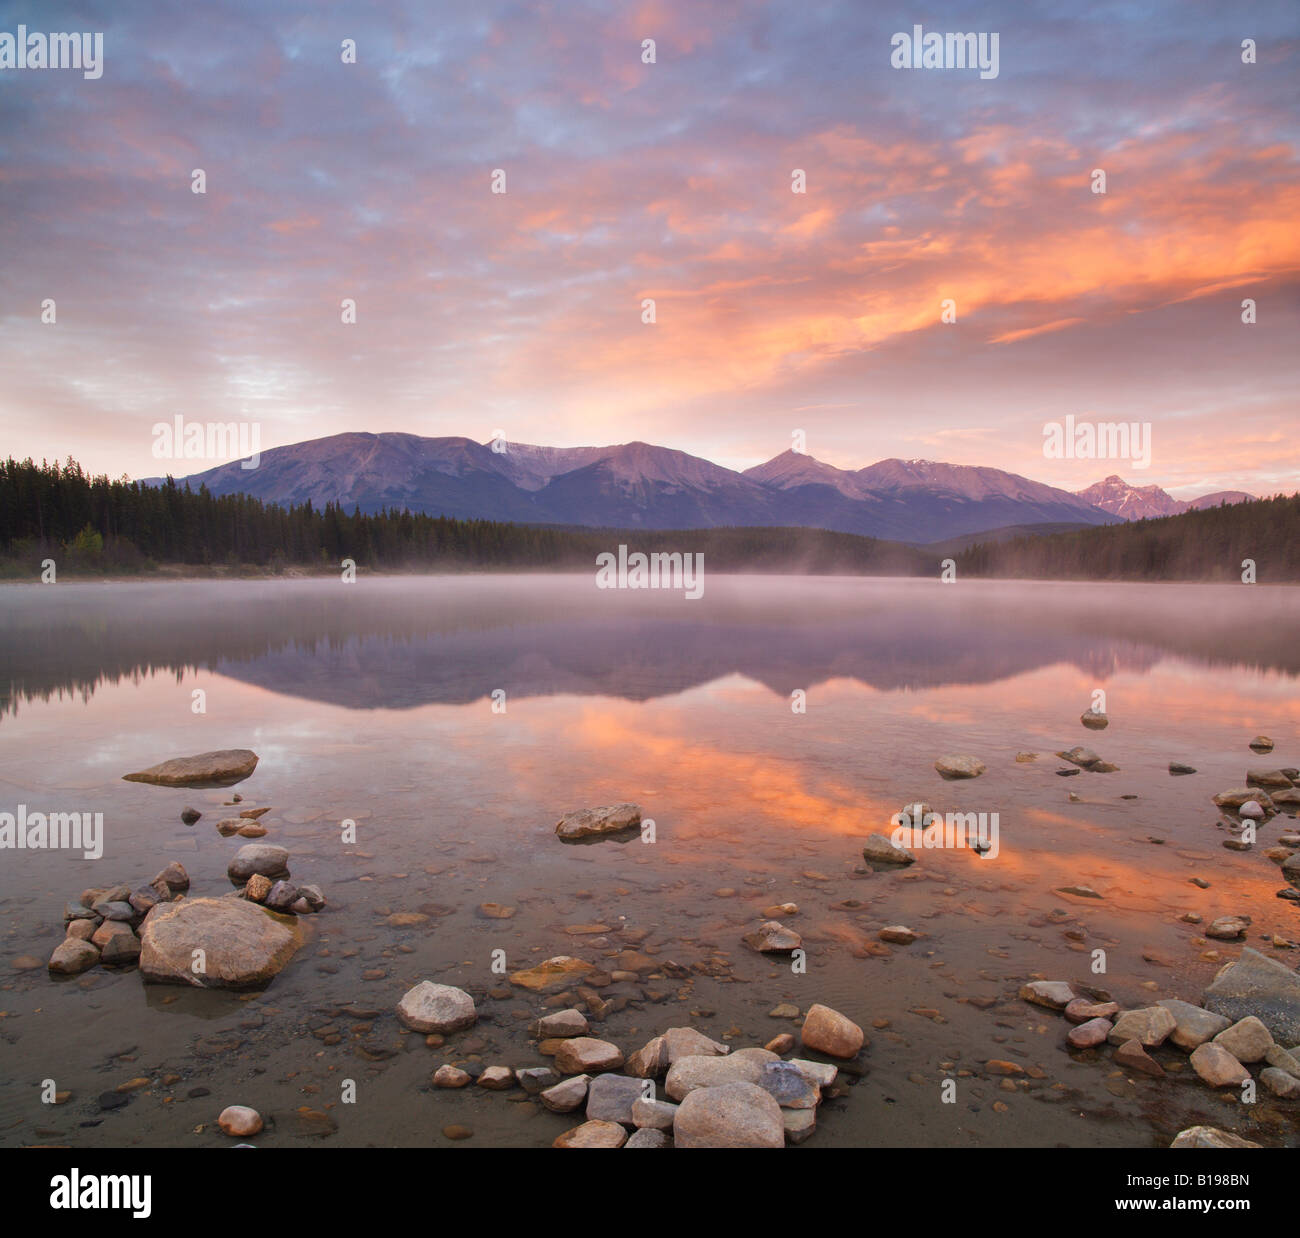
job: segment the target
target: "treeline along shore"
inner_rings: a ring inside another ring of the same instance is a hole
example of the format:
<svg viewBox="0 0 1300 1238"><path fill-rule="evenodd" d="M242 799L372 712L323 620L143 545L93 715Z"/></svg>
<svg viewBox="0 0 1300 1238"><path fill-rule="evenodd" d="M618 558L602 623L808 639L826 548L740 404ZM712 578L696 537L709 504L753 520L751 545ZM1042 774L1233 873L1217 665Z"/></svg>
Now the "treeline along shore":
<svg viewBox="0 0 1300 1238"><path fill-rule="evenodd" d="M361 571L594 570L597 556L626 544L630 551L703 554L709 572L937 576L949 562L956 577L1157 581L1238 581L1252 569L1258 583L1300 583L1300 496L1281 497L1188 512L1170 517L1017 538L999 530L998 538L957 547L918 546L810 528L748 527L649 531L540 526L460 519L394 510L366 515L335 504L279 506L241 495L217 496L167 478L160 486L90 475L71 460L64 464L8 459L0 467L0 578L38 580L44 560L53 559L59 573L75 576L123 576L161 573L210 574L333 571L347 558Z"/></svg>

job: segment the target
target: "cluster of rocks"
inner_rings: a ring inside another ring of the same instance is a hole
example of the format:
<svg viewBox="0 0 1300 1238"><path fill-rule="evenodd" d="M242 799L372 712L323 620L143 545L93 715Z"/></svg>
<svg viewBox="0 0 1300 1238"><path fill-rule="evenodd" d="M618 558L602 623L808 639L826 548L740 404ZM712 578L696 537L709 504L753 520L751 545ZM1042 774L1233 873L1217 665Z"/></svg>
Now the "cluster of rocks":
<svg viewBox="0 0 1300 1238"><path fill-rule="evenodd" d="M47 964L51 973L63 975L79 974L98 964L109 966L127 966L135 963L141 952L141 941L136 932L156 905L178 899L189 887L189 877L181 863L171 862L144 888L133 890L127 884L83 890L77 903L68 903L64 913L65 939L55 948Z"/></svg>
<svg viewBox="0 0 1300 1238"><path fill-rule="evenodd" d="M1248 947L1239 959L1222 968L1198 1005L1174 998L1159 1000L1150 1006L1122 1011L1118 1003L1064 981L1033 981L1020 988L1021 999L1061 1013L1073 1025L1065 1038L1068 1048L1080 1049L1113 1048L1113 1061L1126 1070L1161 1079L1169 1072L1152 1051L1166 1046L1181 1050L1196 1075L1212 1088L1239 1087L1252 1077L1249 1067L1259 1068L1258 1080L1270 1093L1283 1100L1300 1100L1300 975Z"/></svg>
<svg viewBox="0 0 1300 1238"><path fill-rule="evenodd" d="M319 886L312 884L298 886L290 882L289 853L286 848L274 844L250 843L241 847L228 864L227 875L238 888L239 896L282 914L306 915L321 911L327 903Z"/></svg>
<svg viewBox="0 0 1300 1238"><path fill-rule="evenodd" d="M614 1043L593 1036L585 1013L573 1008L546 1012L533 1026L541 1055L550 1057L553 1065L518 1068L472 1063L465 1068L444 1062L430 1079L435 1089L457 1089L473 1085L497 1092L519 1086L552 1113L581 1113L586 1120L555 1138L554 1147L780 1147L806 1139L815 1131L817 1107L836 1081L839 1067L825 1061L788 1057L797 1044L792 1033L783 1033L763 1047L734 1049L689 1027L672 1027L628 1055ZM416 1032L446 1034L472 1026L478 1018L472 996L457 987L425 981L411 988L397 1005L398 1020ZM804 1050L844 1061L852 1060L867 1043L862 1029L841 1013L816 1004L807 1012L799 1034Z"/></svg>

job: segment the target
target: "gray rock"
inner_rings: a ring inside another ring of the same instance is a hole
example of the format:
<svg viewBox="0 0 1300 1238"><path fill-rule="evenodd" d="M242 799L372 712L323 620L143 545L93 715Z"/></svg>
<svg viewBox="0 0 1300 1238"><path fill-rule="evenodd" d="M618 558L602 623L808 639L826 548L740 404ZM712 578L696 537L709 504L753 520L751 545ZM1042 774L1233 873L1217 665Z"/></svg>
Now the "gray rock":
<svg viewBox="0 0 1300 1238"><path fill-rule="evenodd" d="M665 1131L671 1131L678 1107L676 1104L655 1099L649 1099L642 1097L633 1102L631 1113L633 1125L639 1128L649 1128Z"/></svg>
<svg viewBox="0 0 1300 1238"><path fill-rule="evenodd" d="M1189 1003L1175 999L1157 1001L1158 1005L1170 1011L1177 1023L1169 1038L1174 1044L1188 1052L1209 1041L1231 1025L1232 1020Z"/></svg>
<svg viewBox="0 0 1300 1238"><path fill-rule="evenodd" d="M664 1086L669 1096L679 1102L692 1091L734 1082L758 1083L766 1063L779 1061L778 1055L762 1049L743 1049L724 1057L688 1056L677 1059L670 1068Z"/></svg>
<svg viewBox="0 0 1300 1238"><path fill-rule="evenodd" d="M406 1027L421 1033L450 1033L474 1025L477 1016L472 996L457 987L424 981L409 990L397 1005L397 1016Z"/></svg>
<svg viewBox="0 0 1300 1238"><path fill-rule="evenodd" d="M274 910L287 912L298 899L300 892L298 887L284 880L279 880L274 883L264 900L264 905Z"/></svg>
<svg viewBox="0 0 1300 1238"><path fill-rule="evenodd" d="M234 883L243 884L255 873L273 879L289 877L288 860L290 855L285 848L274 844L251 843L241 846L228 865L228 876Z"/></svg>
<svg viewBox="0 0 1300 1238"><path fill-rule="evenodd" d="M668 1148L673 1145L663 1130L646 1127L638 1129L629 1137L624 1145L625 1148Z"/></svg>
<svg viewBox="0 0 1300 1238"><path fill-rule="evenodd" d="M583 1013L576 1009L566 1009L548 1013L538 1020L536 1029L538 1037L544 1039L560 1039L586 1035L589 1029L588 1021Z"/></svg>
<svg viewBox="0 0 1300 1238"><path fill-rule="evenodd" d="M1203 1006L1236 1022L1248 1015L1255 1015L1265 1025L1276 1040L1288 1045L1300 1042L1300 976L1281 963L1268 958L1250 947L1244 947L1238 960L1221 969L1206 991Z"/></svg>
<svg viewBox="0 0 1300 1238"><path fill-rule="evenodd" d="M635 1102L646 1095L647 1087L653 1095L653 1084L644 1080L627 1076L609 1073L596 1076L588 1083L586 1113L587 1119L614 1122L628 1126L634 1125L632 1109Z"/></svg>
<svg viewBox="0 0 1300 1238"><path fill-rule="evenodd" d="M790 1062L777 1061L763 1063L757 1080L758 1084L771 1094L782 1108L793 1109L813 1109L821 1102L821 1089L810 1082L797 1065Z"/></svg>
<svg viewBox="0 0 1300 1238"><path fill-rule="evenodd" d="M520 1069L515 1072L518 1081L525 1092L530 1095L538 1095L542 1092L556 1085L560 1079L558 1073L548 1067L533 1067Z"/></svg>
<svg viewBox="0 0 1300 1238"><path fill-rule="evenodd" d="M667 1030L662 1037L667 1050L668 1066L684 1056L726 1056L730 1051L730 1046L714 1040L690 1027L675 1027Z"/></svg>
<svg viewBox="0 0 1300 1238"><path fill-rule="evenodd" d="M1281 1098L1291 1100L1300 1099L1300 1079L1283 1070L1270 1066L1262 1070L1260 1074L1260 1080L1271 1093Z"/></svg>

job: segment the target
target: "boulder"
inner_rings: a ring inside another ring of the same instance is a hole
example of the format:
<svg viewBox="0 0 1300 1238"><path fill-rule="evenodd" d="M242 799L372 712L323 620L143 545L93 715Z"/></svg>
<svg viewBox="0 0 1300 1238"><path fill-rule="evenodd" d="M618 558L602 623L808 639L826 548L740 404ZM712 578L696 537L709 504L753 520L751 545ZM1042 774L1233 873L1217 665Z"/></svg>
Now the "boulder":
<svg viewBox="0 0 1300 1238"><path fill-rule="evenodd" d="M1219 1045L1210 1042L1201 1045L1192 1052L1189 1059L1198 1076L1212 1087L1237 1086L1251 1078L1249 1071L1230 1053Z"/></svg>
<svg viewBox="0 0 1300 1238"><path fill-rule="evenodd" d="M733 1082L759 1083L765 1063L779 1061L776 1055L761 1049L744 1049L724 1057L688 1056L679 1058L669 1069L664 1086L667 1093L673 1100L679 1101L696 1089L714 1087Z"/></svg>
<svg viewBox="0 0 1300 1238"><path fill-rule="evenodd" d="M536 1026L537 1036L542 1039L561 1039L585 1035L589 1029L588 1021L580 1010L570 1008L549 1013L539 1019Z"/></svg>
<svg viewBox="0 0 1300 1238"><path fill-rule="evenodd" d="M1188 1052L1209 1041L1231 1025L1231 1020L1189 1003L1175 999L1166 999L1155 1003L1171 1012L1175 1019L1175 1027L1169 1038L1177 1046Z"/></svg>
<svg viewBox="0 0 1300 1238"><path fill-rule="evenodd" d="M168 786L224 786L239 782L251 775L258 762L258 756L249 749L215 751L168 760L144 770L124 775L124 780Z"/></svg>
<svg viewBox="0 0 1300 1238"><path fill-rule="evenodd" d="M786 1143L781 1109L774 1097L762 1088L751 1082L731 1082L719 1086L698 1088L688 1093L679 1106L673 1125L674 1146L681 1148L781 1148Z"/></svg>
<svg viewBox="0 0 1300 1238"><path fill-rule="evenodd" d="M628 1133L621 1125L602 1121L590 1121L563 1133L553 1141L552 1147L561 1148L620 1148L628 1141Z"/></svg>
<svg viewBox="0 0 1300 1238"><path fill-rule="evenodd" d="M730 1046L714 1040L693 1028L687 1027L675 1027L667 1030L662 1037L667 1057L667 1066L686 1056L724 1056L730 1052Z"/></svg>
<svg viewBox="0 0 1300 1238"><path fill-rule="evenodd" d="M1170 1145L1171 1148L1259 1148L1263 1146L1217 1128L1202 1125L1185 1129L1178 1134Z"/></svg>
<svg viewBox="0 0 1300 1238"><path fill-rule="evenodd" d="M88 941L68 937L53 952L48 963L48 970L56 974L73 975L81 973L99 962L100 951Z"/></svg>
<svg viewBox="0 0 1300 1238"><path fill-rule="evenodd" d="M609 1073L593 1077L588 1085L586 1115L588 1119L619 1123L626 1126L635 1126L632 1112L634 1103L645 1095L646 1089L654 1087L638 1078Z"/></svg>
<svg viewBox="0 0 1300 1238"><path fill-rule="evenodd" d="M584 1074L564 1080L541 1092L538 1097L549 1111L560 1113L570 1112L582 1105L586 1097L591 1077Z"/></svg>
<svg viewBox="0 0 1300 1238"><path fill-rule="evenodd" d="M582 809L565 813L555 827L555 832L562 840L569 841L586 838L620 834L636 829L641 824L641 810L639 806L631 803L622 803L606 807Z"/></svg>
<svg viewBox="0 0 1300 1238"><path fill-rule="evenodd" d="M641 1097L632 1102L631 1114L633 1125L640 1129L648 1128L664 1131L671 1131L678 1108L677 1104L649 1098Z"/></svg>
<svg viewBox="0 0 1300 1238"><path fill-rule="evenodd" d="M241 846L229 863L227 871L231 881L243 886L251 876L257 874L273 879L289 877L288 860L290 855L285 848L277 845L260 843L252 843Z"/></svg>
<svg viewBox="0 0 1300 1238"><path fill-rule="evenodd" d="M974 757L966 755L950 755L941 757L935 761L934 766L941 776L948 780L969 779L980 776L986 769L985 763Z"/></svg>
<svg viewBox="0 0 1300 1238"><path fill-rule="evenodd" d="M1213 1043L1225 1049L1244 1065L1265 1060L1268 1051L1274 1044L1273 1038L1266 1026L1256 1016L1247 1016L1213 1037Z"/></svg>
<svg viewBox="0 0 1300 1238"><path fill-rule="evenodd" d="M1250 947L1243 947L1239 959L1221 969L1207 989L1203 1003L1207 1009L1236 1021L1253 1014L1262 1022L1276 1040L1287 1045L1300 1043L1300 976L1280 962L1270 959Z"/></svg>
<svg viewBox="0 0 1300 1238"><path fill-rule="evenodd" d="M403 1025L417 1032L446 1034L472 1026L477 1018L474 1001L470 994L456 987L424 981L409 990L397 1005L396 1014Z"/></svg>
<svg viewBox="0 0 1300 1238"><path fill-rule="evenodd" d="M140 971L145 982L183 984L206 988L251 988L268 982L285 966L304 940L295 920L277 916L257 905L238 898L195 898L156 906L145 919L141 929Z"/></svg>
<svg viewBox="0 0 1300 1238"><path fill-rule="evenodd" d="M566 1075L612 1071L623 1065L624 1056L617 1046L605 1041L589 1037L573 1037L561 1042L555 1055L555 1069Z"/></svg>
<svg viewBox="0 0 1300 1238"><path fill-rule="evenodd" d="M1177 1022L1173 1014L1161 1005L1123 1012L1117 1017L1108 1038L1112 1044L1121 1045L1130 1040L1136 1040L1141 1046L1149 1048L1161 1045L1175 1029Z"/></svg>
<svg viewBox="0 0 1300 1238"><path fill-rule="evenodd" d="M624 1145L625 1148L668 1148L672 1146L669 1137L661 1130L646 1127L635 1130L629 1137Z"/></svg>
<svg viewBox="0 0 1300 1238"><path fill-rule="evenodd" d="M814 1004L807 1012L801 1031L801 1039L805 1048L841 1059L850 1059L858 1053L865 1043L865 1035L862 1028L840 1013L820 1004Z"/></svg>

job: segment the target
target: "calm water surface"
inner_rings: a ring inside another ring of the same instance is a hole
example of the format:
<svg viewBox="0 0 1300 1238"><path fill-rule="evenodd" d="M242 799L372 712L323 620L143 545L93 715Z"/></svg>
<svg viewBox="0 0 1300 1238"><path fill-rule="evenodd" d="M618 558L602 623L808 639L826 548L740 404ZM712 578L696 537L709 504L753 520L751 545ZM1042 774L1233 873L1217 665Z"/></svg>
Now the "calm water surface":
<svg viewBox="0 0 1300 1238"><path fill-rule="evenodd" d="M1205 940L1183 913L1251 915L1251 943L1294 966L1298 955L1269 942L1300 939L1300 907L1274 897L1283 880L1262 851L1294 820L1275 818L1251 853L1228 852L1211 794L1243 783L1247 765L1300 766L1298 594L1273 588L710 577L703 597L596 590L593 577L472 577L74 585L0 588L0 809L103 811L106 853L97 863L60 853L0 851L0 1140L7 1144L220 1146L214 1118L227 1103L252 1104L275 1122L257 1143L438 1144L452 1122L475 1130L465 1145L545 1145L573 1123L514 1093L432 1091L428 1076L444 1061L545 1065L527 1031L545 1001L491 973L492 951L504 949L510 971L568 953L616 970L632 948L664 964L599 990L613 1006L597 1032L630 1052L667 1027L689 1023L736 1045L761 1044L794 1024L768 1016L777 1003L828 1003L867 1027L871 1043L820 1115L812 1146L1161 1145L1195 1121L1221 1125L1268 1143L1300 1144L1294 1120L1265 1097L1253 1108L1209 1093L1186 1068L1164 1080L1128 1079L1102 1054L1064 1050L1066 1023L1015 998L1026 977L1080 980L1133 1005L1168 996L1193 1000L1239 945ZM311 941L265 991L251 995L144 986L133 969L56 981L13 960L47 956L62 937L62 905L88 886L143 885L171 858L186 865L195 895L227 893L226 864L239 843L214 831L231 791L171 789L121 781L121 775L178 754L250 746L262 761L238 790L247 805L272 805L266 841L288 846L295 881L320 883L331 905L311 922ZM862 841L918 796L938 808L999 813L1000 855L926 850L907 871L870 873L861 862ZM436 1050L398 1028L392 1006L419 979L457 984L476 995L481 1022ZM552 831L563 810L633 799L656 824L657 841L564 846ZM765 905L791 900L809 957L805 976L742 945ZM1092 746L1120 772L1058 777L1057 749ZM944 783L932 762L952 752L979 756L988 772L973 782ZM1078 722L1097 688L1106 691L1110 727L1093 733ZM98 1096L137 1076L149 1079L122 1109L102 1111ZM1028 1070L1009 1090L984 1068L988 1059L1013 1059ZM876 933L898 923L924 934L912 947L885 947ZM39 1103L43 1079L73 1094L59 1107ZM387 917L408 910L429 917L414 928L390 928ZM1246 747L1262 731L1278 744L1264 759ZM1054 892L1074 883L1095 888L1100 902ZM486 902L517 908L510 920L482 917ZM304 1108L327 1114L337 1131L323 1136ZM1196 765L1196 776L1170 777L1171 759ZM339 1104L343 1079L356 1080L356 1104ZM1089 971L1094 949L1108 952L1105 976ZM339 841L344 818L358 823L356 844ZM940 1103L946 1078L957 1079L957 1104ZM179 821L189 803L205 813L194 828Z"/></svg>

